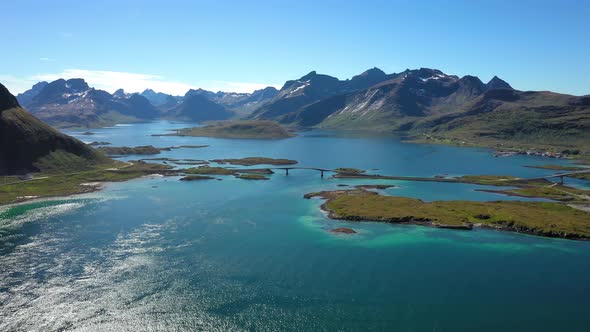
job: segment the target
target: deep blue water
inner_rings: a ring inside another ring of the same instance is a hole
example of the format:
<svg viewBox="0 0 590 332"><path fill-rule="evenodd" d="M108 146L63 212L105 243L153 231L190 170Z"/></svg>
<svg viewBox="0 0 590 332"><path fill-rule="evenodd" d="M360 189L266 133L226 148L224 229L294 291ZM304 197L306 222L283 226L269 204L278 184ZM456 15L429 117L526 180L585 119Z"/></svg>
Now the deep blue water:
<svg viewBox="0 0 590 332"><path fill-rule="evenodd" d="M0 330L78 331L195 330L329 331L336 330L435 331L586 331L590 323L590 243L483 230L457 231L414 226L373 223L353 223L359 234L348 236L331 234L327 230L351 223L327 219L319 209L320 201L302 199L304 193L335 188L337 184L391 183L398 186L384 192L430 200L453 199L491 200L512 198L475 191L481 185L320 178L318 172L298 170L287 176L275 173L270 181L246 181L224 176L222 181L182 182L176 177L154 177L107 185L104 191L86 195L0 208ZM208 144L206 149L174 149L157 157L204 159L261 156L297 159L303 167L358 167L382 174L428 176L440 174L500 174L526 176L551 175L551 171L523 167L532 164L567 163L550 159L527 157L493 158L490 150L401 143L398 137L306 132L295 138L273 141L149 136L186 125L160 122L94 130L95 136L77 136L85 141L110 141L114 146Z"/></svg>

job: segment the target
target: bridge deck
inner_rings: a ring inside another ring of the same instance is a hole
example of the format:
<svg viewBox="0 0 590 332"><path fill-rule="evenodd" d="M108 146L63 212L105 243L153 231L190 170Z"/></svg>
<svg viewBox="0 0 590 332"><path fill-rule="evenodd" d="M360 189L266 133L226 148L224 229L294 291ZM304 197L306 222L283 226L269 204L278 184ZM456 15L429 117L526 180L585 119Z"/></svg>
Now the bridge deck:
<svg viewBox="0 0 590 332"><path fill-rule="evenodd" d="M559 178L566 177L574 175L583 174L590 174L590 169L588 170L579 171L575 171L564 173L558 173L551 175L527 179L530 180L539 180L544 179Z"/></svg>

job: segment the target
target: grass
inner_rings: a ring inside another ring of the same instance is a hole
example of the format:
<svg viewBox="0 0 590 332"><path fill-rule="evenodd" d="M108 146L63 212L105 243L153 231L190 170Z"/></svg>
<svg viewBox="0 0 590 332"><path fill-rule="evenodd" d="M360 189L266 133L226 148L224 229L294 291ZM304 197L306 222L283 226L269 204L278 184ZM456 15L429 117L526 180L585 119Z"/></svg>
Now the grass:
<svg viewBox="0 0 590 332"><path fill-rule="evenodd" d="M202 167L200 167L188 168L183 170L185 173L190 174L214 175L235 175L238 173L233 170L221 167L200 166Z"/></svg>
<svg viewBox="0 0 590 332"><path fill-rule="evenodd" d="M418 199L392 196L384 196L362 190L344 190L340 191L314 193L305 196L309 197L319 196L327 200L322 207L329 212L331 218L360 221L409 222L439 227L462 228L468 229L475 224L481 226L508 230L544 236L578 239L590 239L590 213L574 209L566 205L558 203L506 201L483 202L461 201L444 201L424 202Z"/></svg>
<svg viewBox="0 0 590 332"><path fill-rule="evenodd" d="M276 165L274 166L283 165L291 165L299 163L295 160L287 159L279 159L260 157L245 157L247 158L233 159L219 159L211 160L211 162L222 164L228 164L245 166L262 165Z"/></svg>
<svg viewBox="0 0 590 332"><path fill-rule="evenodd" d="M506 186L518 183L523 180L519 178L511 176L487 175L463 175L465 176L458 177L457 180L468 183L485 185Z"/></svg>
<svg viewBox="0 0 590 332"><path fill-rule="evenodd" d="M95 149L103 152L108 155L150 155L159 154L163 150L168 150L171 148L157 148L153 146L149 145L150 146L126 147L127 146L121 147L100 147Z"/></svg>
<svg viewBox="0 0 590 332"><path fill-rule="evenodd" d="M69 173L77 171L89 170L93 170L99 167L104 167L104 168L116 166L119 162L113 160L103 155L100 156L93 159L88 159L72 153L67 152L64 150L56 150L38 159L33 165L43 173L57 174L55 173Z"/></svg>
<svg viewBox="0 0 590 332"><path fill-rule="evenodd" d="M512 196L516 196L532 198L541 198L564 202L588 204L589 203L590 191L557 184L550 184L552 185L537 186L527 185L512 189L502 190L483 190L481 191L493 192Z"/></svg>
<svg viewBox="0 0 590 332"><path fill-rule="evenodd" d="M579 174L568 176L570 177L580 179L586 180L590 181L590 174L586 173L587 174Z"/></svg>
<svg viewBox="0 0 590 332"><path fill-rule="evenodd" d="M363 170L355 168L336 168L335 171L339 173L346 174L360 174L365 172L365 170Z"/></svg>
<svg viewBox="0 0 590 332"><path fill-rule="evenodd" d="M585 167L568 166L548 164L549 165L535 165L527 166L525 167L533 168L562 171L577 171L590 170L589 168Z"/></svg>
<svg viewBox="0 0 590 332"><path fill-rule="evenodd" d="M261 174L241 174L236 177L240 179L251 180L269 180L269 178Z"/></svg>
<svg viewBox="0 0 590 332"><path fill-rule="evenodd" d="M247 121L243 120L241 121L223 121L217 122L201 127L187 128L178 130L173 134L165 134L173 136L189 136L212 137L227 138L250 139L277 139L295 136L274 121L260 120L255 120Z"/></svg>
<svg viewBox="0 0 590 332"><path fill-rule="evenodd" d="M180 181L193 181L204 180L217 179L215 178L210 176L196 175L190 175L180 178Z"/></svg>
<svg viewBox="0 0 590 332"><path fill-rule="evenodd" d="M154 173L170 171L170 167L159 164L153 164L141 162L134 162L128 166L118 168L98 169L88 170L70 173L36 173L34 179L5 185L0 185L0 205L5 204L22 201L22 197L32 196L37 197L44 197L63 196L88 192L96 190L97 186L87 184L98 182L115 182L124 181L135 178Z"/></svg>

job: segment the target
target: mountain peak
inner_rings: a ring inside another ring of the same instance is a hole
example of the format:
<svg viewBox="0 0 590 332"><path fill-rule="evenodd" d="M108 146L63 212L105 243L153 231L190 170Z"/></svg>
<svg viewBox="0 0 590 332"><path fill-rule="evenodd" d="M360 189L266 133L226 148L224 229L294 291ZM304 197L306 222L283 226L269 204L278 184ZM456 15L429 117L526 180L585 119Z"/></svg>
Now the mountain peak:
<svg viewBox="0 0 590 332"><path fill-rule="evenodd" d="M126 97L126 93L125 93L124 89L120 89L116 90L113 94L114 97L120 98L124 98Z"/></svg>
<svg viewBox="0 0 590 332"><path fill-rule="evenodd" d="M72 78L74 79L69 79L65 81L65 84L66 88L73 90L71 91L80 92L85 91L90 89L89 85L88 85L84 79L80 78Z"/></svg>
<svg viewBox="0 0 590 332"><path fill-rule="evenodd" d="M488 90L495 89L514 89L507 82L501 79L498 76L494 76L486 85L486 86Z"/></svg>
<svg viewBox="0 0 590 332"><path fill-rule="evenodd" d="M386 73L380 69L376 67L374 67L372 68L367 70L359 75L360 76L376 76L374 75L382 76L386 75Z"/></svg>
<svg viewBox="0 0 590 332"><path fill-rule="evenodd" d="M307 80L312 78L316 76L317 76L317 72L314 70L300 78L300 80Z"/></svg>
<svg viewBox="0 0 590 332"><path fill-rule="evenodd" d="M2 84L0 82L0 111L20 106L15 96L11 94L7 88Z"/></svg>
<svg viewBox="0 0 590 332"><path fill-rule="evenodd" d="M46 81L41 81L33 85L31 90L36 90L41 89L49 83Z"/></svg>

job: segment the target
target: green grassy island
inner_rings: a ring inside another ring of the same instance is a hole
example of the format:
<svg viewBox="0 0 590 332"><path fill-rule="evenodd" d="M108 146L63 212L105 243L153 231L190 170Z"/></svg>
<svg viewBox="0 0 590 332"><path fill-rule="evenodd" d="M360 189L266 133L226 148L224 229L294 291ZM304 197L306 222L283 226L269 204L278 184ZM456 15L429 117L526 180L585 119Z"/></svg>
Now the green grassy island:
<svg viewBox="0 0 590 332"><path fill-rule="evenodd" d="M145 146L129 147L125 146L121 147L103 146L96 148L96 150L100 151L107 155L111 156L130 155L153 155L158 154L162 151L170 151L174 149L187 148L203 148L208 146L206 145L185 145L169 147L155 147L151 145Z"/></svg>
<svg viewBox="0 0 590 332"><path fill-rule="evenodd" d="M330 218L354 221L378 221L392 223L408 223L434 227L469 230L475 227L480 227L511 231L549 237L555 237L571 239L590 239L590 213L576 209L560 203L540 202L499 201L487 202L459 201L442 201L426 202L412 198L380 195L374 192L356 189L318 192L305 195L304 198L320 197L326 200L321 208L329 213Z"/></svg>
<svg viewBox="0 0 590 332"><path fill-rule="evenodd" d="M119 147L99 147L95 149L100 151L107 155L111 156L124 155L151 155L158 154L162 151L170 151L170 148L158 148L150 145L148 146L126 147L127 146Z"/></svg>
<svg viewBox="0 0 590 332"><path fill-rule="evenodd" d="M215 178L210 176L196 175L189 175L181 178L180 177L180 181L193 181L206 180L217 179Z"/></svg>
<svg viewBox="0 0 590 332"><path fill-rule="evenodd" d="M260 174L248 173L250 174L241 174L237 176L236 177L240 179L251 180L269 180L269 178L264 175Z"/></svg>
<svg viewBox="0 0 590 332"><path fill-rule="evenodd" d="M183 172L189 174L212 175L237 175L237 171L230 169L221 167L199 166L201 167L196 167L184 169Z"/></svg>
<svg viewBox="0 0 590 332"><path fill-rule="evenodd" d="M294 135L274 121L262 120L242 120L238 121L224 121L214 122L202 127L186 128L177 130L175 133L161 135L164 136L186 136L209 137L227 138L248 139L279 139L293 137Z"/></svg>

